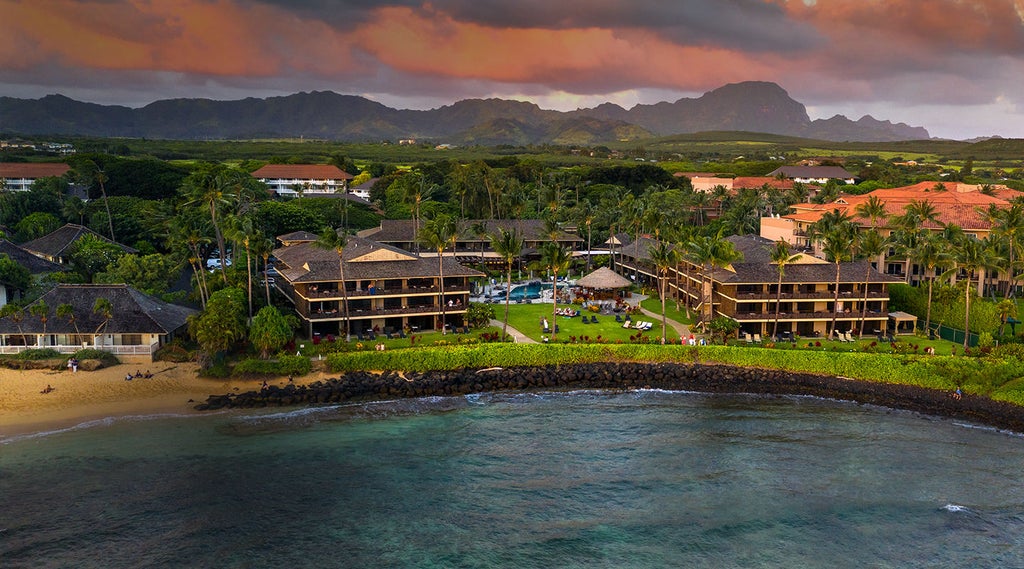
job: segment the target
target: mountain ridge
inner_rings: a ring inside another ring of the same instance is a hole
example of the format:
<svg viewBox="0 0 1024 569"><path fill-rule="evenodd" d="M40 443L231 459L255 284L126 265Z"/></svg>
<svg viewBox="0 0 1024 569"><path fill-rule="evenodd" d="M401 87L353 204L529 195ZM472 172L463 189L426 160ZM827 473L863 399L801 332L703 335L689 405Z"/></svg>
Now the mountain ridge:
<svg viewBox="0 0 1024 569"><path fill-rule="evenodd" d="M37 134L172 139L292 138L303 137L353 142L408 138L433 140L455 144L590 144L705 131L751 131L836 141L883 142L931 138L926 129L865 116L855 121L841 115L811 121L804 106L775 83L750 81L725 85L697 97L652 104L637 104L628 110L611 102L567 112L543 109L533 102L502 99L466 99L429 110L395 109L360 96L324 91L302 92L284 96L227 100L181 98L158 100L139 108L82 102L57 94L35 99L0 98L0 133Z"/></svg>

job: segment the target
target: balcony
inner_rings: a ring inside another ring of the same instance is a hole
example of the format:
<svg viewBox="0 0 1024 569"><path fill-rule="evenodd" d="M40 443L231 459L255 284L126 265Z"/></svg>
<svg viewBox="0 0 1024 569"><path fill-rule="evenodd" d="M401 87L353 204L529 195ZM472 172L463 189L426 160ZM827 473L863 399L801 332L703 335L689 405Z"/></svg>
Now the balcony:
<svg viewBox="0 0 1024 569"><path fill-rule="evenodd" d="M441 310L440 306L436 305L409 306L408 307L375 309L353 310L349 310L349 319L357 319L386 316L428 314L440 314ZM332 311L312 313L304 316L311 320L341 320L344 318L343 313L339 310L330 310ZM445 314L452 314L465 313L467 309L465 305L455 307L446 307Z"/></svg>
<svg viewBox="0 0 1024 569"><path fill-rule="evenodd" d="M368 290L351 290L346 293L349 299L366 297L407 296L430 294L438 294L437 287L419 287L380 289L375 289L372 296ZM304 292L296 291L300 296L310 300L342 299L342 293L336 289L313 291L308 289ZM470 293L469 285L451 285L444 288L444 293Z"/></svg>
<svg viewBox="0 0 1024 569"><path fill-rule="evenodd" d="M820 291L808 293L789 293L783 292L781 296L781 300L835 300L835 295L834 291ZM737 293L734 298L739 301L749 301L753 300L774 301L777 297L776 293L768 292L761 292L757 293ZM839 296L840 300L864 300L865 298L862 293L856 292L845 292L841 291ZM872 291L867 294L867 299L887 299L890 294L886 291Z"/></svg>
<svg viewBox="0 0 1024 569"><path fill-rule="evenodd" d="M783 312L779 314L779 321L831 320L835 314L837 321L860 321L860 311L834 313L829 311L821 311L819 312ZM775 321L775 312L741 312L730 315L737 321ZM865 320L886 320L888 317L886 313L875 311L868 311L865 315Z"/></svg>

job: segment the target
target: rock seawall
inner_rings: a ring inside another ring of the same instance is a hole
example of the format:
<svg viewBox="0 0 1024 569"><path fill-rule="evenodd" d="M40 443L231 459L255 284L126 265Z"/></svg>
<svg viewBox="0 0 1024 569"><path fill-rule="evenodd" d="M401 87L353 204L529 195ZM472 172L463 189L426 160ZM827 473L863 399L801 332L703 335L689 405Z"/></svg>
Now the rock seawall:
<svg viewBox="0 0 1024 569"><path fill-rule="evenodd" d="M784 371L717 365L660 363L656 364L609 363L550 366L544 367L472 369L405 374L357 372L305 385L273 386L260 391L212 396L194 408L201 410L335 404L340 402L435 396L454 396L480 392L576 389L633 389L648 388L716 393L734 393L806 395L852 401L947 417L1024 433L1024 407L965 394L962 399L953 399L948 392L912 386L862 381Z"/></svg>

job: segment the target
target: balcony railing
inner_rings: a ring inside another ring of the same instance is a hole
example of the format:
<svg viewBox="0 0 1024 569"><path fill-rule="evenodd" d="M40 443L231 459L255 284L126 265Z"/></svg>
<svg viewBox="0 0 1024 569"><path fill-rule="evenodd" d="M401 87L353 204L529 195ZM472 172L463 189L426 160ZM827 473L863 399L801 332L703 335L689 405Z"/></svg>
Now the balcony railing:
<svg viewBox="0 0 1024 569"><path fill-rule="evenodd" d="M94 349L118 355L140 355L151 356L160 347L157 343L150 345L92 345L86 346L90 349ZM0 354L7 355L19 354L23 351L30 349L51 349L63 354L71 354L83 349L81 344L75 345L48 345L40 346L34 345L0 346Z"/></svg>
<svg viewBox="0 0 1024 569"><path fill-rule="evenodd" d="M440 306L436 305L425 305L421 306L415 306L395 308L352 310L349 311L349 319L355 319L368 318L372 317L417 314L440 314L441 310ZM326 312L316 312L304 316L311 320L327 320L334 319L339 320L344 318L343 314L339 309ZM463 313L467 310L466 306L456 306L454 307L446 307L445 314L454 314Z"/></svg>
<svg viewBox="0 0 1024 569"><path fill-rule="evenodd" d="M848 321L860 321L861 315L860 311L834 313L829 311L820 311L818 312L781 312L779 315L779 321L794 321L811 320L832 319L834 315L837 320ZM775 320L775 312L739 312L731 315L734 319L740 321ZM884 320L888 318L886 313L875 311L868 311L865 315L864 320Z"/></svg>
<svg viewBox="0 0 1024 569"><path fill-rule="evenodd" d="M348 291L346 296L350 299L371 296L406 296L430 294L438 294L437 287L410 287L404 288L375 289L372 294L366 289ZM342 299L342 293L336 289L312 291L308 289L304 292L296 289L297 293L310 300L337 299ZM444 288L444 293L470 293L468 285L451 285Z"/></svg>
<svg viewBox="0 0 1024 569"><path fill-rule="evenodd" d="M788 293L784 292L780 295L782 300L799 300L803 299L812 300L835 300L835 291L819 291L821 292L801 293ZM746 292L734 294L737 300L757 300L774 301L777 297L776 293L770 292L758 292L752 293ZM840 300L862 300L865 298L863 293L855 292L845 292L841 291L839 296ZM873 291L869 291L867 295L867 299L883 299L889 297L889 292Z"/></svg>

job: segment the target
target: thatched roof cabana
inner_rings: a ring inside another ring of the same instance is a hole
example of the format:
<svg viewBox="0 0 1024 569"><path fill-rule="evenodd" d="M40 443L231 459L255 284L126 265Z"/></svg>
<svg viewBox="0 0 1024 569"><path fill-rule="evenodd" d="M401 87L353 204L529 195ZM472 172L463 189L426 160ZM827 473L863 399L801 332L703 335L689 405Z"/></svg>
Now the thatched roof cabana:
<svg viewBox="0 0 1024 569"><path fill-rule="evenodd" d="M630 280L618 274L606 267L600 267L591 273L577 280L577 286L593 289L616 289L629 287L633 284Z"/></svg>

